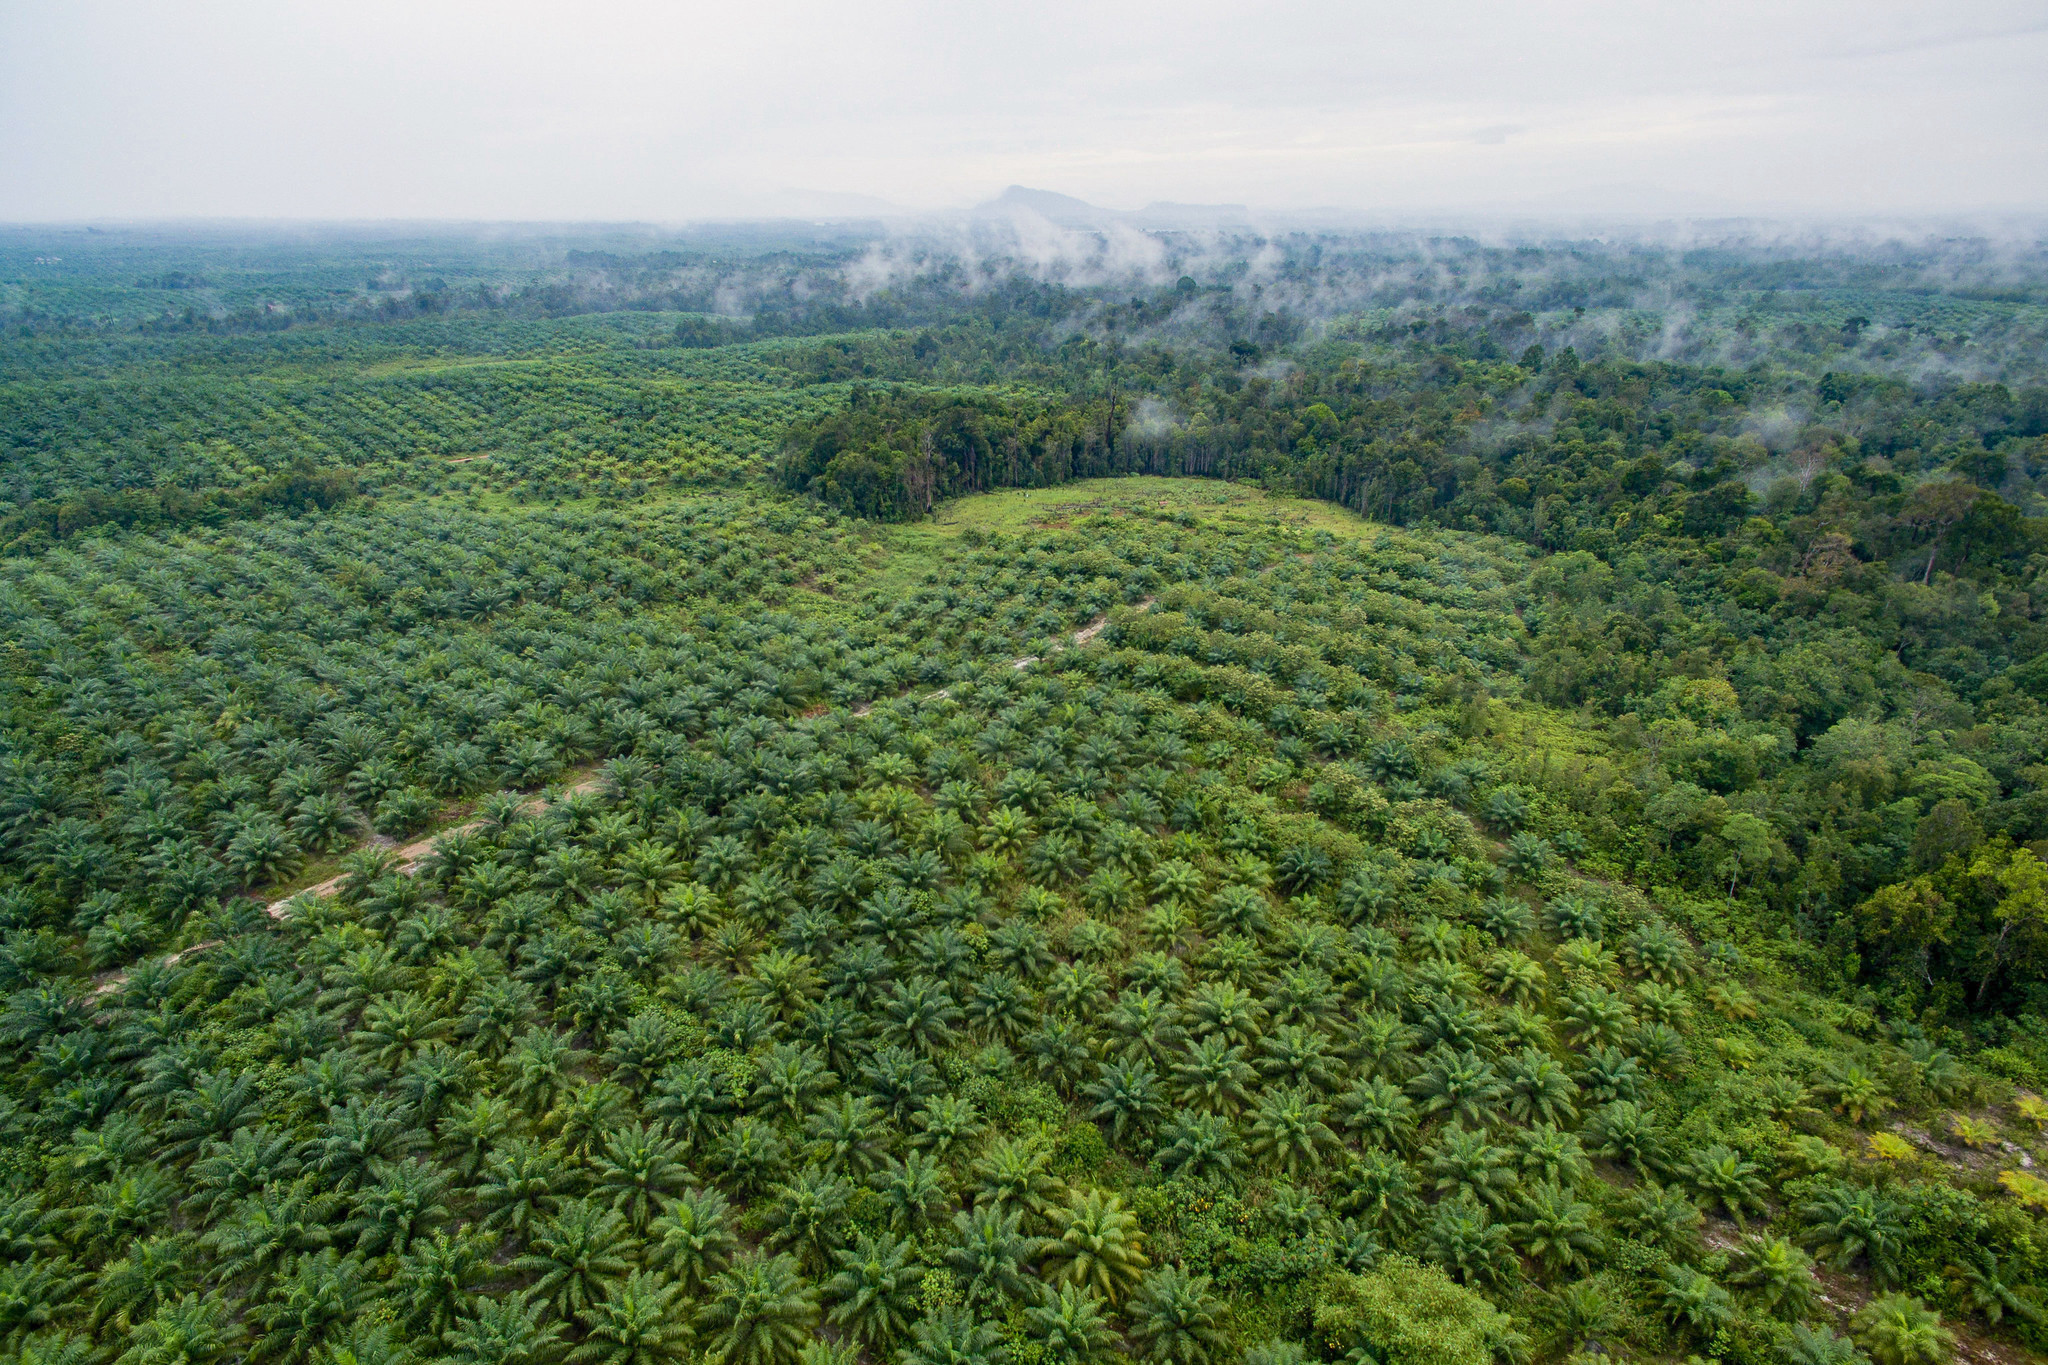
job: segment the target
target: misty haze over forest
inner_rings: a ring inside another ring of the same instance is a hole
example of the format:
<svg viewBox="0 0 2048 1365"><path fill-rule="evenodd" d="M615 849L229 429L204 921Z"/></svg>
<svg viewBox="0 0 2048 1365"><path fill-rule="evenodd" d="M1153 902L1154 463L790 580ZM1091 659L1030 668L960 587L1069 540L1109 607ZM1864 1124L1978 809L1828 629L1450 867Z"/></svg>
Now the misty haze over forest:
<svg viewBox="0 0 2048 1365"><path fill-rule="evenodd" d="M1739 365L1801 350L1803 332L1859 317L1857 345L1829 356L1844 367L1969 378L2041 371L2048 233L2041 220L1870 221L1678 220L1487 221L1377 228L1279 215L1261 223L1240 206L1165 205L1119 214L1061 194L1014 187L966 214L878 219L768 220L687 227L502 225L80 227L0 230L0 241L24 259L70 254L0 286L0 305L39 320L158 325L153 310L230 328L290 313L327 318L372 317L419 306L542 315L627 310L701 310L758 333L928 322L1021 280L1074 292L1060 325L1110 329L1121 341L1222 346L1267 315L1322 333L1453 309L1544 315L1545 334L1584 353ZM299 251L332 247L364 276L308 297L302 286L265 291L280 263ZM1198 291L1136 329L1099 305L1120 290L1153 292L1186 278ZM137 253L174 245L204 265L175 279L112 280ZM69 319L48 286L82 273L114 291L80 294Z"/></svg>

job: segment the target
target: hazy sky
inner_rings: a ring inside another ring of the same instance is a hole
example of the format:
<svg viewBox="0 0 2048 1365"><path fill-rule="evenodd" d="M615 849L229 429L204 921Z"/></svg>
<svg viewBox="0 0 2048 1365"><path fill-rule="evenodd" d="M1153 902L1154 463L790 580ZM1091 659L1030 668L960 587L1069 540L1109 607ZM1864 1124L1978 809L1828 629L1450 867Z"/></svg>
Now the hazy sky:
<svg viewBox="0 0 2048 1365"><path fill-rule="evenodd" d="M0 220L176 216L659 220L768 211L823 212L831 195L868 195L916 210L966 206L1019 182L1126 208L1159 199L1395 213L1429 210L1910 213L2048 208L2048 0L1711 0L1548 3L1033 0L1030 4L761 0L662 3L397 0L65 0L0 4Z"/></svg>

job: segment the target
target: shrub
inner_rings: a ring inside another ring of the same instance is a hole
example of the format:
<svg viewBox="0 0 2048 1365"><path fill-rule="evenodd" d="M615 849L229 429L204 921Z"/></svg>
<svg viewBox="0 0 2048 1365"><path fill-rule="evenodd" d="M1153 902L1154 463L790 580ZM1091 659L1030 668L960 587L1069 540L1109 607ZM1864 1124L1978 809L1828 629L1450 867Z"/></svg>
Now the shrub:
<svg viewBox="0 0 2048 1365"><path fill-rule="evenodd" d="M1369 1274L1332 1273L1317 1286L1314 1323L1330 1348L1340 1353L1362 1347L1383 1365L1484 1365L1518 1356L1525 1346L1511 1319L1477 1291L1456 1284L1442 1270L1403 1256L1387 1256Z"/></svg>

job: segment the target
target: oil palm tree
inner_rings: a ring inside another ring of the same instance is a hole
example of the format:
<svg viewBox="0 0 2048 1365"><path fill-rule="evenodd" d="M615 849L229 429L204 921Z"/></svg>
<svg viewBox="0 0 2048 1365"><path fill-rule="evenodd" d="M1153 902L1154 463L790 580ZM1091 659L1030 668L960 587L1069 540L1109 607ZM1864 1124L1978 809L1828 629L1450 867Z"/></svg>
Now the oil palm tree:
<svg viewBox="0 0 2048 1365"><path fill-rule="evenodd" d="M1116 1041L1112 1048L1121 1061L1145 1060L1159 1065L1177 1049L1184 1035L1180 1025L1180 1010L1156 988L1125 990L1104 1022Z"/></svg>
<svg viewBox="0 0 2048 1365"><path fill-rule="evenodd" d="M900 1123L906 1121L924 1101L942 1088L936 1071L925 1058L892 1044L877 1049L860 1072L863 1087L891 1118Z"/></svg>
<svg viewBox="0 0 2048 1365"><path fill-rule="evenodd" d="M1485 1133L1453 1124L1441 1130L1427 1153L1427 1170L1438 1193L1445 1195L1469 1194L1495 1210L1503 1209L1514 1178L1513 1159L1507 1150L1489 1142Z"/></svg>
<svg viewBox="0 0 2048 1365"><path fill-rule="evenodd" d="M1951 1265L1946 1273L1968 1297L1972 1305L1994 1325L2000 1324L2008 1311L2025 1322L2040 1322L2043 1312L2037 1303L2014 1290L2008 1283L1997 1253L1989 1248L1980 1246L1965 1254L1960 1263Z"/></svg>
<svg viewBox="0 0 2048 1365"><path fill-rule="evenodd" d="M744 1194L753 1194L764 1190L782 1175L788 1164L788 1150L775 1128L768 1123L752 1116L743 1116L735 1121L713 1147L713 1159L734 1187Z"/></svg>
<svg viewBox="0 0 2048 1365"><path fill-rule="evenodd" d="M976 1317L970 1309L949 1305L918 1321L913 1328L912 1339L897 1355L898 1365L998 1365L1007 1356L997 1327Z"/></svg>
<svg viewBox="0 0 2048 1365"><path fill-rule="evenodd" d="M1830 1100L1836 1110L1858 1124L1881 1115L1892 1106L1892 1101L1880 1079L1860 1063L1849 1061L1832 1066L1815 1087L1817 1092Z"/></svg>
<svg viewBox="0 0 2048 1365"><path fill-rule="evenodd" d="M560 1354L559 1338L565 1326L559 1321L543 1321L543 1306L524 1291L514 1291L503 1295L482 1297L475 1306L474 1315L461 1318L441 1339L450 1359L462 1365L550 1365ZM357 1360L347 1365L374 1365L370 1360ZM335 1365L345 1365L338 1357Z"/></svg>
<svg viewBox="0 0 2048 1365"><path fill-rule="evenodd" d="M1149 1262L1143 1252L1143 1239L1136 1216L1124 1208L1118 1196L1091 1189L1048 1213L1055 1237L1045 1248L1044 1259L1051 1279L1092 1289L1113 1305L1136 1286Z"/></svg>
<svg viewBox="0 0 2048 1365"><path fill-rule="evenodd" d="M201 1244L214 1254L213 1274L220 1284L269 1274L292 1257L324 1248L334 1239L335 1229L330 1225L341 1198L315 1189L309 1178L291 1184L271 1186L238 1202L228 1217L210 1229L201 1237Z"/></svg>
<svg viewBox="0 0 2048 1365"><path fill-rule="evenodd" d="M665 1017L651 1011L643 1011L630 1017L625 1024L607 1037L603 1060L611 1068L611 1077L637 1095L645 1093L676 1053L675 1031Z"/></svg>
<svg viewBox="0 0 2048 1365"><path fill-rule="evenodd" d="M750 978L744 983L747 989L764 1002L784 1022L793 1022L804 1013L822 992L823 982L810 956L778 949L761 955L753 962Z"/></svg>
<svg viewBox="0 0 2048 1365"><path fill-rule="evenodd" d="M792 1251L807 1274L816 1275L832 1265L835 1253L844 1242L842 1231L853 1186L845 1179L812 1166L768 1191L772 1201L767 1220L767 1244L775 1249Z"/></svg>
<svg viewBox="0 0 2048 1365"><path fill-rule="evenodd" d="M883 1035L904 1046L931 1055L944 1048L964 1016L942 983L930 978L914 978L910 981L898 983L882 1005Z"/></svg>
<svg viewBox="0 0 2048 1365"><path fill-rule="evenodd" d="M913 1150L906 1153L900 1161L891 1158L884 1169L882 1194L890 1210L892 1228L899 1231L919 1232L939 1218L952 1202L944 1174L935 1159L924 1152Z"/></svg>
<svg viewBox="0 0 2048 1365"><path fill-rule="evenodd" d="M1634 1024L1633 1016L1625 999L1606 987L1592 986L1575 990L1567 1002L1565 1016L1569 1025L1581 1041L1602 1044L1614 1044L1627 1036Z"/></svg>
<svg viewBox="0 0 2048 1365"><path fill-rule="evenodd" d="M592 1162L594 1181L591 1196L624 1214L635 1235L644 1235L651 1221L690 1180L681 1143L669 1136L663 1124L646 1125L637 1120L605 1135L599 1153Z"/></svg>
<svg viewBox="0 0 2048 1365"><path fill-rule="evenodd" d="M219 1214L243 1197L296 1174L301 1164L294 1152L294 1142L283 1133L266 1125L238 1128L227 1141L212 1141L186 1172L194 1192L186 1201L187 1208L208 1217Z"/></svg>
<svg viewBox="0 0 2048 1365"><path fill-rule="evenodd" d="M1149 1063L1141 1061L1114 1061L1103 1066L1097 1080L1083 1088L1083 1099L1094 1102L1088 1116L1098 1121L1106 1120L1110 1123L1112 1141L1121 1143L1128 1134L1135 1136L1147 1132L1165 1110L1165 1100L1157 1074Z"/></svg>
<svg viewBox="0 0 2048 1365"><path fill-rule="evenodd" d="M994 1206L956 1213L952 1221L952 1244L945 1253L946 1264L959 1277L967 1305L1000 1305L1005 1302L1028 1299L1033 1280L1031 1266L1041 1252L1042 1241L1022 1232L1019 1212L1004 1212Z"/></svg>
<svg viewBox="0 0 2048 1365"><path fill-rule="evenodd" d="M1457 1050L1441 1044L1426 1057L1423 1071L1408 1083L1407 1089L1419 1102L1423 1116L1449 1112L1455 1121L1482 1126L1489 1122L1508 1093L1508 1088L1479 1053L1469 1049Z"/></svg>
<svg viewBox="0 0 2048 1365"><path fill-rule="evenodd" d="M75 1272L67 1259L35 1255L0 1265L0 1336L12 1345L19 1345L24 1339L72 1316L80 1308L75 1295L89 1277ZM155 1305L150 1317L189 1295L180 1294L177 1300L167 1298Z"/></svg>
<svg viewBox="0 0 2048 1365"><path fill-rule="evenodd" d="M1006 1040L1015 1039L1028 1028L1035 1015L1030 991L1016 975L1006 969L984 974L974 985L963 1008L966 1020L987 1035Z"/></svg>
<svg viewBox="0 0 2048 1365"><path fill-rule="evenodd" d="M822 1287L830 1325L843 1329L868 1349L880 1353L903 1336L918 1313L920 1284L926 1268L915 1259L911 1242L886 1235L863 1233L852 1248L834 1252L839 1271Z"/></svg>
<svg viewBox="0 0 2048 1365"><path fill-rule="evenodd" d="M161 1159L174 1162L197 1152L211 1142L229 1140L237 1129L262 1121L264 1105L253 1076L222 1071L201 1075L193 1089L178 1097L169 1116L159 1130L156 1148Z"/></svg>
<svg viewBox="0 0 2048 1365"><path fill-rule="evenodd" d="M1582 1090L1594 1103L1612 1103L1617 1101L1640 1102L1648 1079L1638 1059L1617 1047L1602 1045L1593 1048L1586 1054L1579 1080Z"/></svg>
<svg viewBox="0 0 2048 1365"><path fill-rule="evenodd" d="M1857 1313L1851 1322L1851 1334L1877 1365L1938 1365L1949 1358L1954 1348L1954 1336L1941 1325L1941 1318L1916 1297L1901 1293L1890 1293L1873 1300Z"/></svg>
<svg viewBox="0 0 2048 1365"><path fill-rule="evenodd" d="M1903 1211L1891 1197L1869 1188L1838 1183L1822 1189L1798 1207L1798 1215L1804 1228L1799 1239L1835 1269L1845 1269L1861 1258L1866 1264L1871 1280L1881 1292L1899 1283L1906 1231Z"/></svg>
<svg viewBox="0 0 2048 1365"><path fill-rule="evenodd" d="M815 1291L801 1278L795 1259L787 1254L772 1256L756 1253L741 1256L707 1283L705 1301L697 1311L696 1322L707 1348L707 1358L717 1365L793 1365L810 1336L820 1313Z"/></svg>
<svg viewBox="0 0 2048 1365"><path fill-rule="evenodd" d="M1329 1038L1321 1028L1288 1021L1280 1024L1259 1043L1258 1069L1271 1080L1326 1092L1335 1081L1335 1062L1331 1055Z"/></svg>
<svg viewBox="0 0 2048 1365"><path fill-rule="evenodd" d="M1505 1059L1501 1075L1507 1087L1507 1104L1510 1115L1519 1121L1569 1124L1578 1118L1578 1086L1555 1059L1538 1050L1530 1049Z"/></svg>
<svg viewBox="0 0 2048 1365"><path fill-rule="evenodd" d="M1247 1146L1252 1155L1270 1162L1290 1179L1320 1170L1339 1143L1326 1121L1330 1106L1314 1097L1312 1093L1296 1087L1280 1086L1262 1093L1252 1118Z"/></svg>
<svg viewBox="0 0 2048 1365"><path fill-rule="evenodd" d="M342 1237L352 1237L357 1250L367 1255L405 1255L414 1241L450 1220L450 1210L444 1199L452 1182L450 1175L416 1158L374 1164L371 1180L355 1194L353 1213L341 1230Z"/></svg>
<svg viewBox="0 0 2048 1365"><path fill-rule="evenodd" d="M1592 1226L1592 1206L1575 1198L1568 1189L1546 1180L1534 1184L1523 1193L1521 1219L1510 1226L1510 1236L1523 1252L1555 1276L1587 1265L1602 1243Z"/></svg>
<svg viewBox="0 0 2048 1365"><path fill-rule="evenodd" d="M1245 1049L1219 1037L1212 1036L1195 1040L1171 1070L1176 1097L1180 1103L1200 1112L1229 1116L1240 1112L1250 1100L1257 1073L1245 1058Z"/></svg>
<svg viewBox="0 0 2048 1365"><path fill-rule="evenodd" d="M1153 1156L1161 1169L1170 1176L1185 1176L1195 1180L1220 1178L1231 1174L1243 1154L1237 1136L1229 1121L1214 1114L1190 1113L1171 1121L1162 1132L1161 1144Z"/></svg>
<svg viewBox="0 0 2048 1365"><path fill-rule="evenodd" d="M476 1286L493 1276L492 1254L496 1249L495 1240L465 1230L454 1233L439 1230L430 1237L417 1240L399 1263L390 1283L400 1299L402 1319L410 1330L437 1338L473 1308Z"/></svg>
<svg viewBox="0 0 2048 1365"><path fill-rule="evenodd" d="M528 1137L516 1137L485 1155L480 1181L473 1192L482 1216L482 1227L509 1235L517 1242L523 1242L535 1227L557 1211L569 1180L563 1153L557 1145Z"/></svg>
<svg viewBox="0 0 2048 1365"><path fill-rule="evenodd" d="M1645 1177L1655 1177L1665 1171L1669 1165L1662 1127L1651 1112L1630 1101L1615 1101L1592 1114L1585 1128L1586 1137L1598 1155L1630 1165Z"/></svg>
<svg viewBox="0 0 2048 1365"><path fill-rule="evenodd" d="M650 907L658 901L664 891L683 877L683 870L673 846L659 841L642 839L630 843L613 865L617 883Z"/></svg>
<svg viewBox="0 0 2048 1365"><path fill-rule="evenodd" d="M1219 1039L1229 1046L1250 1048L1261 1037L1268 1012L1244 989L1228 982L1212 981L1197 987L1187 1007L1190 1032L1200 1039Z"/></svg>
<svg viewBox="0 0 2048 1365"><path fill-rule="evenodd" d="M1624 957L1638 973L1661 985L1677 986L1692 976L1691 948L1682 937L1661 921L1654 921L1637 928L1624 947Z"/></svg>
<svg viewBox="0 0 2048 1365"><path fill-rule="evenodd" d="M687 1293L696 1294L707 1281L729 1268L740 1244L732 1226L730 1207L724 1195L715 1188L691 1188L680 1193L650 1226L645 1252L650 1267L668 1271Z"/></svg>
<svg viewBox="0 0 2048 1365"><path fill-rule="evenodd" d="M1367 1141L1391 1148L1404 1149L1411 1141L1415 1126L1414 1103L1396 1086L1378 1076L1358 1081L1336 1099L1335 1106L1346 1129Z"/></svg>
<svg viewBox="0 0 2048 1365"><path fill-rule="evenodd" d="M871 1020L848 1000L828 997L810 1007L798 1021L798 1035L824 1056L828 1067L842 1077L858 1074L871 1030Z"/></svg>
<svg viewBox="0 0 2048 1365"><path fill-rule="evenodd" d="M693 1058L667 1067L656 1081L645 1108L667 1124L669 1133L686 1147L701 1150L732 1102L722 1074L718 1074L701 1058Z"/></svg>
<svg viewBox="0 0 2048 1365"><path fill-rule="evenodd" d="M977 1207L989 1207L1005 1213L1017 1213L1025 1229L1037 1229L1063 1191L1063 1184L1049 1172L1050 1156L1044 1147L1026 1137L998 1136L974 1166L974 1202Z"/></svg>
<svg viewBox="0 0 2048 1365"><path fill-rule="evenodd" d="M1618 1221L1625 1232L1675 1260L1686 1261L1698 1255L1699 1229L1703 1220L1697 1205L1676 1188L1645 1180L1632 1191L1622 1205Z"/></svg>
<svg viewBox="0 0 2048 1365"><path fill-rule="evenodd" d="M1734 1304L1727 1291L1708 1276L1695 1268L1675 1263L1660 1270L1657 1289L1663 1313L1673 1325L1685 1324L1702 1340L1710 1339L1734 1319Z"/></svg>
<svg viewBox="0 0 2048 1365"><path fill-rule="evenodd" d="M1730 1254L1727 1280L1736 1288L1749 1290L1761 1306L1773 1315L1789 1321L1804 1317L1812 1297L1811 1259L1785 1238L1749 1235Z"/></svg>
<svg viewBox="0 0 2048 1365"><path fill-rule="evenodd" d="M1576 1134L1562 1130L1549 1123L1540 1123L1528 1128L1511 1130L1508 1135L1508 1145L1522 1174L1526 1177L1554 1182L1572 1189L1581 1185L1591 1174L1590 1164Z"/></svg>
<svg viewBox="0 0 2048 1365"><path fill-rule="evenodd" d="M1839 1336L1825 1326L1814 1328L1802 1323L1791 1325L1789 1339L1780 1351L1790 1365L1867 1365L1869 1358L1850 1339Z"/></svg>
<svg viewBox="0 0 2048 1365"><path fill-rule="evenodd" d="M1746 1226L1746 1213L1766 1210L1766 1186L1758 1167L1724 1144L1715 1144L1690 1154L1681 1169L1681 1176L1707 1206L1719 1205L1739 1226Z"/></svg>
<svg viewBox="0 0 2048 1365"><path fill-rule="evenodd" d="M881 1108L868 1096L844 1092L824 1099L805 1121L806 1157L828 1171L864 1177L876 1170L884 1160L884 1126Z"/></svg>
<svg viewBox="0 0 2048 1365"><path fill-rule="evenodd" d="M930 1097L911 1118L912 1134L910 1140L913 1145L943 1159L956 1150L964 1148L980 1135L985 1126L974 1104L960 1095L941 1094Z"/></svg>
<svg viewBox="0 0 2048 1365"><path fill-rule="evenodd" d="M608 1287L622 1281L631 1269L634 1250L623 1214L600 1203L579 1198L565 1203L559 1212L534 1230L527 1252L512 1263L517 1272L534 1276L529 1292L564 1319L580 1317L602 1298Z"/></svg>
<svg viewBox="0 0 2048 1365"><path fill-rule="evenodd" d="M1103 1311L1101 1300L1092 1292L1072 1284L1064 1284L1025 1311L1025 1327L1031 1338L1042 1346L1048 1358L1058 1365L1086 1365L1104 1355L1117 1339Z"/></svg>
<svg viewBox="0 0 2048 1365"><path fill-rule="evenodd" d="M1190 1274L1176 1264L1146 1273L1129 1308L1130 1335L1141 1346L1147 1359L1178 1365L1209 1365L1227 1340L1219 1322L1222 1308L1207 1276Z"/></svg>
<svg viewBox="0 0 2048 1365"><path fill-rule="evenodd" d="M176 1300L195 1287L199 1265L190 1232L151 1236L136 1243L100 1273L91 1312L94 1324L109 1323L122 1332L131 1331L136 1322L151 1317L161 1305Z"/></svg>
<svg viewBox="0 0 2048 1365"><path fill-rule="evenodd" d="M232 1355L246 1333L222 1299L189 1293L174 1302L163 1304L151 1317L138 1324L126 1340L126 1347L117 1358L117 1365L207 1365Z"/></svg>
<svg viewBox="0 0 2048 1365"><path fill-rule="evenodd" d="M1531 1005L1539 1002L1546 990L1547 979L1541 964L1523 953L1516 951L1503 951L1491 955L1481 967L1481 977L1489 991L1507 1001L1520 1005Z"/></svg>
<svg viewBox="0 0 2048 1365"><path fill-rule="evenodd" d="M1517 1267L1508 1227L1493 1221L1487 1207L1474 1198L1469 1190L1460 1190L1457 1196L1438 1203L1422 1236L1425 1254L1461 1282L1494 1285L1513 1280Z"/></svg>
<svg viewBox="0 0 2048 1365"><path fill-rule="evenodd" d="M1052 1007L1085 1021L1093 1020L1108 999L1106 978L1094 968L1081 963L1065 963L1054 969L1043 987L1044 997Z"/></svg>
<svg viewBox="0 0 2048 1365"><path fill-rule="evenodd" d="M1077 1023L1066 1016L1053 1016L1023 1039L1022 1050L1030 1060L1036 1073L1064 1094L1071 1095L1093 1068L1087 1032Z"/></svg>
<svg viewBox="0 0 2048 1365"><path fill-rule="evenodd" d="M415 992L399 991L370 1000L364 1008L362 1027L350 1035L349 1046L376 1065L389 1068L400 1066L428 1042L444 1037L453 1030L454 1021L441 1014L433 1002Z"/></svg>
<svg viewBox="0 0 2048 1365"><path fill-rule="evenodd" d="M568 1036L545 1028L534 1028L516 1038L502 1061L501 1068L512 1096L532 1115L542 1114L553 1108L571 1087L577 1068L588 1059L588 1053L574 1047Z"/></svg>
<svg viewBox="0 0 2048 1365"><path fill-rule="evenodd" d="M509 1100L497 1095L483 1094L452 1105L437 1127L437 1150L463 1180L473 1180L479 1176L493 1151L520 1125L521 1116Z"/></svg>
<svg viewBox="0 0 2048 1365"><path fill-rule="evenodd" d="M683 1287L636 1269L622 1281L612 1282L583 1318L584 1338L568 1356L569 1365L660 1365L687 1357L693 1334L689 1318L677 1302Z"/></svg>

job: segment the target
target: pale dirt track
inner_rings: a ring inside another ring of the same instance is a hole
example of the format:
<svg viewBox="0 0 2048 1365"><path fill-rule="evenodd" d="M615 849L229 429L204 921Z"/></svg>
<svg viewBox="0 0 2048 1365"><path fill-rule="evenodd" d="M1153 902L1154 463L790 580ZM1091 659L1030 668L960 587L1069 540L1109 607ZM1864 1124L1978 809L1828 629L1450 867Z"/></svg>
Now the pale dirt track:
<svg viewBox="0 0 2048 1365"><path fill-rule="evenodd" d="M1100 634L1107 624L1107 613L1072 634L1073 647L1083 646ZM1010 661L1010 667L1014 670L1022 670L1040 661L1041 657L1034 655L1021 657ZM1137 612L1149 611L1155 599L1148 597L1133 605L1133 610ZM853 710L851 714L857 717L871 714L875 703L868 703ZM941 689L928 695L927 700L943 699L950 696L950 689ZM1052 652L1059 652L1068 646L1055 645Z"/></svg>
<svg viewBox="0 0 2048 1365"><path fill-rule="evenodd" d="M420 839L396 849L396 873L412 876L431 851L436 841L454 833L471 832L481 828L481 822L470 822ZM293 903L305 897L326 898L336 893L345 877L339 875L269 903L265 911L275 920L285 919ZM122 987L129 975L125 969L100 978L86 998L96 999ZM1072 635L1072 647L1084 646L1098 636L1107 625L1106 613ZM167 967L191 956L218 946L221 940L209 940L173 952L162 960ZM565 794L578 794L598 789L601 778L589 778L565 790ZM1011 668L1021 670L1040 660L1040 656L1028 656L1011 661ZM535 797L525 808L533 814L545 810L547 803ZM1148 611L1155 600L1148 597L1133 605L1135 611ZM379 835L366 843L365 847L393 846ZM873 703L854 709L854 716L865 716L873 710ZM948 697L950 689L942 689L930 695L934 699ZM1056 652L1068 646L1055 646Z"/></svg>
<svg viewBox="0 0 2048 1365"><path fill-rule="evenodd" d="M453 833L472 832L482 828L481 822L472 821L395 848L396 863L393 870L402 875L413 876L421 863L431 852L436 841ZM270 917L280 921L286 918L291 904L305 897L325 898L336 893L345 877L345 873L295 892L290 896L270 902L265 908ZM99 980L86 998L95 999L117 989L127 981L128 971L111 972ZM170 967L193 955L220 945L221 940L207 940L173 952L161 960ZM566 789L564 795L572 795L596 790L601 784L601 778L588 778ZM530 814L546 810L547 803L536 797L527 803L525 808ZM374 835L363 847L394 847L389 840Z"/></svg>

